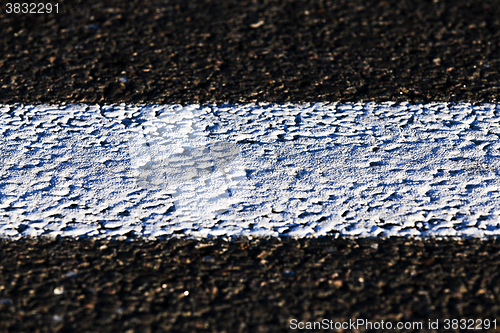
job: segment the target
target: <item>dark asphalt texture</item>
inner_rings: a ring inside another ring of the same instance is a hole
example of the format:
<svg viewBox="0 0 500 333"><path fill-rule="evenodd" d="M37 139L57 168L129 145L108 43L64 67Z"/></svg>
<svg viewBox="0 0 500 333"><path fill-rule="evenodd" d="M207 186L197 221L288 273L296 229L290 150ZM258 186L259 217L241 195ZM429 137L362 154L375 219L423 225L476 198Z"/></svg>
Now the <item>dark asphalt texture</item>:
<svg viewBox="0 0 500 333"><path fill-rule="evenodd" d="M447 1L370 1L352 0L330 1L306 0L295 1L283 0L256 1L236 0L193 0L71 1L65 0L61 8L66 14L3 14L1 20L4 26L0 46L0 102L50 102L203 103L264 101L268 102L337 101L498 101L500 90L500 5L498 1L451 0Z"/></svg>
<svg viewBox="0 0 500 333"><path fill-rule="evenodd" d="M6 14L4 0L0 17L0 103L181 103L345 101L399 101L500 102L500 5L499 1L201 1L108 1L61 1L61 14ZM40 240L0 241L0 332L209 332L287 332L291 318L307 321L326 319L339 321L361 318L377 321L419 321L425 323L430 319L500 319L500 243L496 240L453 240L375 239L355 240L329 238L301 240L281 239L227 240L173 240L141 241Z"/></svg>
<svg viewBox="0 0 500 333"><path fill-rule="evenodd" d="M427 324L429 319L500 319L500 243L495 241L419 241L403 239L377 240L373 239L357 240L325 239L305 240L277 239L248 241L241 239L230 242L219 240L176 240L142 242L34 240L0 243L0 330L7 332L192 332L197 331L226 332L287 332L292 318L302 321L320 321L325 318L337 321L347 321L353 318L365 318L374 321L419 321Z"/></svg>

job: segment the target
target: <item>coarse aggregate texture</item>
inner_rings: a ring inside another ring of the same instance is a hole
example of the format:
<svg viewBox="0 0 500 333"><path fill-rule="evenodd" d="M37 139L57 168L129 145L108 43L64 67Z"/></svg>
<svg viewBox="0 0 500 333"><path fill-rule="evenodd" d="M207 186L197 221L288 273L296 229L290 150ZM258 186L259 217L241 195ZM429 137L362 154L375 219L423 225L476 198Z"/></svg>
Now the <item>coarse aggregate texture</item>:
<svg viewBox="0 0 500 333"><path fill-rule="evenodd" d="M500 244L496 241L465 240L461 241L415 241L404 238L380 239L336 239L295 240L281 239L236 240L231 242L220 240L180 240L135 242L99 241L24 240L16 243L0 241L0 331L5 332L290 332L290 320L317 321L324 319L339 321L362 318L380 322L420 322L427 326L429 320L440 320L440 333L444 327L444 319L498 319L500 314L499 298ZM430 330L401 330L405 332L426 332Z"/></svg>
<svg viewBox="0 0 500 333"><path fill-rule="evenodd" d="M482 237L500 234L499 160L500 108L497 104L446 104L305 103L280 105L264 104L205 106L196 105L134 106L119 105L3 106L0 127L3 162L0 175L0 237L40 236L91 237L230 236L275 236L312 237L335 235L362 237L375 236L403 236L432 237L443 236Z"/></svg>
<svg viewBox="0 0 500 333"><path fill-rule="evenodd" d="M75 102L110 103L116 102L165 104L170 103L271 102L394 101L427 102L436 100L465 102L498 101L500 90L500 7L496 1L444 0L435 1L363 0L322 1L318 0L284 1L199 0L71 1L61 1L61 14L7 14L2 10L0 20L4 27L0 47L0 103Z"/></svg>
<svg viewBox="0 0 500 333"><path fill-rule="evenodd" d="M7 15L0 10L0 104L25 103L130 103L165 104L275 102L412 102L498 102L499 78L500 7L496 1L197 1L59 1L64 15ZM75 241L42 239L0 240L0 331L12 332L123 331L133 332L164 331L263 331L286 331L290 317L305 321L326 317L348 319L358 315L368 319L405 320L498 318L498 245L496 240L418 240L408 237L383 239L284 239L276 251L276 238L228 243L220 239L198 240Z"/></svg>

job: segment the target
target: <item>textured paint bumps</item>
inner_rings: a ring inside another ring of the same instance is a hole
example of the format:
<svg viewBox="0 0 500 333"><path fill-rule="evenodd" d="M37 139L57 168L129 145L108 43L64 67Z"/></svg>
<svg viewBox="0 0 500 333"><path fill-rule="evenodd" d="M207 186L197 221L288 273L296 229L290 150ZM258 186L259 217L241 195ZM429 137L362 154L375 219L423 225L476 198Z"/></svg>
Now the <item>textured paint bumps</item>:
<svg viewBox="0 0 500 333"><path fill-rule="evenodd" d="M259 104L206 106L154 105L143 106L121 105L102 106L94 105L0 105L0 149L3 159L0 169L0 237L35 236L101 237L218 236L271 236L288 235L294 237L319 236L333 234L356 236L483 236L500 234L499 175L499 106L495 104L480 105L436 103L426 104L320 103L316 104Z"/></svg>

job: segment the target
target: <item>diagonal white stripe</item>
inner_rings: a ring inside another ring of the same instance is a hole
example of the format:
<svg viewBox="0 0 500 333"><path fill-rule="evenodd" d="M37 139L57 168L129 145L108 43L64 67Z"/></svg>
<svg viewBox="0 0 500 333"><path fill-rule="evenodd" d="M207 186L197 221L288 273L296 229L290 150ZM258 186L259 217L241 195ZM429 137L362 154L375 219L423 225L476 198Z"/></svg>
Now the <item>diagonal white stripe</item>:
<svg viewBox="0 0 500 333"><path fill-rule="evenodd" d="M374 236L483 236L500 234L499 221L499 104L478 105L433 103L422 105L400 104L334 104L185 106L171 105L132 106L120 105L109 106L83 105L47 106L2 105L0 118L0 149L3 158L0 170L0 237L10 237L47 235L107 237L133 234L144 237L183 235L202 237L213 235L279 236L288 235L296 237L329 235Z"/></svg>

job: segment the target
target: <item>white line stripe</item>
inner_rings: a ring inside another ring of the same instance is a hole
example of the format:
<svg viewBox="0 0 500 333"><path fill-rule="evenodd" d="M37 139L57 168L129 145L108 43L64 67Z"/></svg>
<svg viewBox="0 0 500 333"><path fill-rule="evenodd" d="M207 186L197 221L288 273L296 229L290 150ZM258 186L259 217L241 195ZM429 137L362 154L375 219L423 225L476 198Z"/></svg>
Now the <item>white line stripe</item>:
<svg viewBox="0 0 500 333"><path fill-rule="evenodd" d="M295 237L333 235L368 236L484 236L500 234L499 167L500 106L496 104L479 105L434 103L422 105L400 104L334 104L185 106L171 105L157 106L115 106L77 105L49 106L0 105L0 149L3 159L0 169L0 237L38 236L103 237L130 235L149 237L184 235L199 237L214 236L270 236L287 235Z"/></svg>

